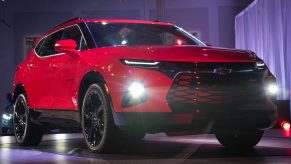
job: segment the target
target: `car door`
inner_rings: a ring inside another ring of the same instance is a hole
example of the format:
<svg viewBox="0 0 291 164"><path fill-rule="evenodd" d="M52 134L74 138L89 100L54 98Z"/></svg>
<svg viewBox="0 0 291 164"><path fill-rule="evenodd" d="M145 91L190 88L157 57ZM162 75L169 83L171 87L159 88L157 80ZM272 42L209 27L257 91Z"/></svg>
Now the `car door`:
<svg viewBox="0 0 291 164"><path fill-rule="evenodd" d="M45 98L45 93L43 83L43 76L44 72L48 72L46 61L41 59L38 54L41 49L42 46L46 39L46 37L45 36L38 44L35 49L30 51L27 57L25 64L26 69L24 76L26 77L24 83L27 96L29 103L30 108L36 109L37 108L42 108L47 106L46 102L43 101L44 96Z"/></svg>
<svg viewBox="0 0 291 164"><path fill-rule="evenodd" d="M76 77L78 74L79 69L78 69L80 62L79 63L80 58L75 56L75 57L65 53L64 54L53 57L51 65L54 65L54 70L52 70L53 77L51 90L55 90L52 94L53 99L52 104L53 109L60 109L64 110L69 109L76 109L77 103L77 96L78 88L76 82L77 82ZM71 39L76 41L78 53L82 53L82 50L86 49L86 43L83 36L81 31L78 25L73 25L64 29L64 31L62 39Z"/></svg>
<svg viewBox="0 0 291 164"><path fill-rule="evenodd" d="M52 68L51 61L53 59L52 56L56 56L60 54L54 50L54 46L55 42L61 39L64 30L60 30L45 37L36 48L35 51L35 55L32 61L28 64L32 71L30 79L35 82L30 82L28 83L32 86L28 86L30 95L29 98L30 103L34 108L45 109L49 109L52 103L52 97L51 97L53 90L50 90L52 83L51 85L52 76L50 73Z"/></svg>

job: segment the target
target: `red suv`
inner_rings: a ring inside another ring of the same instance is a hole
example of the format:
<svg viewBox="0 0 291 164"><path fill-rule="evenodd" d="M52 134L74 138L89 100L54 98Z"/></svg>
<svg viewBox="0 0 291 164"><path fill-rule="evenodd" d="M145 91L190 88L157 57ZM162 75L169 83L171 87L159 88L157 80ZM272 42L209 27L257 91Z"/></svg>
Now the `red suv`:
<svg viewBox="0 0 291 164"><path fill-rule="evenodd" d="M97 152L105 152L114 149L114 144L123 138L140 139L147 133L155 133L164 132L169 135L213 133L224 146L231 148L250 148L256 145L262 137L263 130L273 126L276 118L276 107L274 103L277 90L274 77L270 72L264 62L252 52L232 49L215 48L208 46L181 28L168 23L137 20L86 20L78 18L64 23L44 34L27 56L24 62L17 67L14 84L13 96L15 107L13 116L15 133L15 138L20 145L35 145L39 144L46 129L55 128L81 128L87 145L90 150Z"/></svg>

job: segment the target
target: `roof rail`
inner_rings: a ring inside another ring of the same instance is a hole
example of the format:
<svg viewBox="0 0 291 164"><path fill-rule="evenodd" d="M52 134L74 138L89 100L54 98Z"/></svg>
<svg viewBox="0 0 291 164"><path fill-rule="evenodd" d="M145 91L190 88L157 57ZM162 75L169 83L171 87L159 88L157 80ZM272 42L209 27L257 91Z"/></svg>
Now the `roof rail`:
<svg viewBox="0 0 291 164"><path fill-rule="evenodd" d="M82 20L84 18L78 17L71 19L64 22L59 25L62 25L75 20Z"/></svg>
<svg viewBox="0 0 291 164"><path fill-rule="evenodd" d="M58 25L51 29L54 29L67 23L75 20L82 20L84 18L78 17L71 19L64 22Z"/></svg>

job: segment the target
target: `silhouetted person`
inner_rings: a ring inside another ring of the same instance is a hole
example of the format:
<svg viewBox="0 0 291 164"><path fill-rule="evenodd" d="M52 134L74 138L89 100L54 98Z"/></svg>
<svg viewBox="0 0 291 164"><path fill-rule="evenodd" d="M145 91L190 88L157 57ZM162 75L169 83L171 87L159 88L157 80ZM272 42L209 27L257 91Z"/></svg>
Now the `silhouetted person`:
<svg viewBox="0 0 291 164"><path fill-rule="evenodd" d="M12 135L14 130L13 129L13 125L12 121L13 123L12 117L13 119L12 115L13 111L13 105L12 94L10 93L6 93L5 97L6 99L6 103L4 109L3 116L2 114L1 127L1 131L2 135Z"/></svg>

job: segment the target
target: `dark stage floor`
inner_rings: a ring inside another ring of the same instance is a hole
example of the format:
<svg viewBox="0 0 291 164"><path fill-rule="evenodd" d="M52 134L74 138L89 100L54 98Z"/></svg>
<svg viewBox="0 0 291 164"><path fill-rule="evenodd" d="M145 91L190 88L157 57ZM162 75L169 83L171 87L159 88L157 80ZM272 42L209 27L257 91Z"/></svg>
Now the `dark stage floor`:
<svg viewBox="0 0 291 164"><path fill-rule="evenodd" d="M55 134L45 135L41 144L37 147L19 147L15 142L13 137L7 136L0 137L0 142L1 146L0 151L0 163L27 163L31 164L36 163L104 163L186 163L232 163L291 163L291 138L285 137L280 130L268 130L261 141L255 149L249 152L233 152L226 150L221 146L213 135L181 136L183 137L168 137L162 133L154 135L147 135L142 142L131 145L124 146L114 153L112 154L95 154L87 150L83 141L81 134Z"/></svg>

